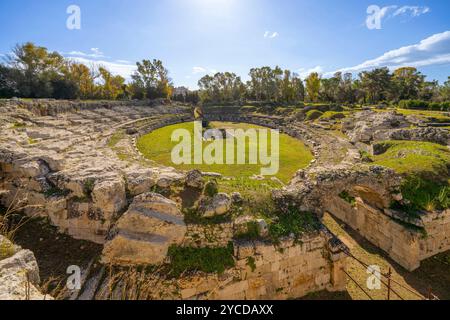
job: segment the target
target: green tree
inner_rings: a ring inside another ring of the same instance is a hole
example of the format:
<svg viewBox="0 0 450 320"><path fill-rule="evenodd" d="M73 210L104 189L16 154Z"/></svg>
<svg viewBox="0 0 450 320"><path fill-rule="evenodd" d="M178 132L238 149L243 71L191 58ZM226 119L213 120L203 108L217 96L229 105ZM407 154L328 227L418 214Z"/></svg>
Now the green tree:
<svg viewBox="0 0 450 320"><path fill-rule="evenodd" d="M34 98L47 98L52 97L53 88L52 87L52 81L60 77L66 65L66 61L59 53L55 52L49 53L45 47L36 46L32 43L29 42L22 45L17 45L13 50L13 54L9 56L8 61L9 65L22 73L21 81L18 84L19 90L22 96Z"/></svg>
<svg viewBox="0 0 450 320"><path fill-rule="evenodd" d="M0 98L9 98L16 97L20 96L19 85L20 82L23 81L23 77L21 73L16 69L5 66L0 64Z"/></svg>
<svg viewBox="0 0 450 320"><path fill-rule="evenodd" d="M392 82L393 96L396 101L403 100L411 99L415 99L419 98L420 91L424 83L424 77L416 68L410 67L404 67L398 69L394 71L392 78Z"/></svg>
<svg viewBox="0 0 450 320"><path fill-rule="evenodd" d="M443 102L449 102L450 100L450 77L449 75L448 79L440 89L439 92L439 99Z"/></svg>
<svg viewBox="0 0 450 320"><path fill-rule="evenodd" d="M154 59L153 61L148 60L144 60L141 62L137 62L137 71L132 76L132 82L130 86L130 89L134 98L142 99L147 98L151 99L160 98L166 98L168 99L172 96L173 88L171 81L168 75L168 70L163 65L162 61Z"/></svg>
<svg viewBox="0 0 450 320"><path fill-rule="evenodd" d="M332 102L334 102L338 101L339 97L339 92L342 79L341 77L341 73L337 73L332 77L327 79L325 78L320 80L321 82L320 93L320 97L321 101Z"/></svg>
<svg viewBox="0 0 450 320"><path fill-rule="evenodd" d="M69 79L75 83L78 89L77 97L83 99L91 99L95 98L97 89L95 82L99 75L95 67L90 68L83 64L71 62L68 66L65 73L65 77Z"/></svg>
<svg viewBox="0 0 450 320"><path fill-rule="evenodd" d="M321 83L321 79L318 73L314 72L307 77L305 81L306 85L306 89L307 95L310 101L313 102L317 102L318 100Z"/></svg>
<svg viewBox="0 0 450 320"><path fill-rule="evenodd" d="M376 103L381 101L386 100L390 97L391 91L391 75L388 68L379 68L371 71L365 71L359 74L360 80L360 88L365 91L366 102L371 103Z"/></svg>
<svg viewBox="0 0 450 320"><path fill-rule="evenodd" d="M123 86L125 82L124 78L120 76L113 76L108 70L103 67L99 67L99 71L101 79L100 90L100 98L105 99L115 100L119 96L123 95Z"/></svg>
<svg viewBox="0 0 450 320"><path fill-rule="evenodd" d="M245 87L240 78L236 74L228 72L222 73L218 72L213 76L207 75L203 77L199 80L198 85L200 89L199 94L201 101L205 103L228 103L237 102L242 99L245 95Z"/></svg>

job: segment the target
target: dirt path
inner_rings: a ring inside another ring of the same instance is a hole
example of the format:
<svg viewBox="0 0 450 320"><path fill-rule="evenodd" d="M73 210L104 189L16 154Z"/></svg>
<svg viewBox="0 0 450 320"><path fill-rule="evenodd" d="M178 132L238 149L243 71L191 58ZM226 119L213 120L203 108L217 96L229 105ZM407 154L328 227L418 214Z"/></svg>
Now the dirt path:
<svg viewBox="0 0 450 320"><path fill-rule="evenodd" d="M346 139L337 135L336 133L330 130L326 130L317 128L313 128L307 125L299 123L295 123L293 127L307 133L307 135L311 137L313 141L319 145L318 150L318 155L315 160L316 160L312 167L313 168L326 167L326 168L352 165L360 159L359 150Z"/></svg>

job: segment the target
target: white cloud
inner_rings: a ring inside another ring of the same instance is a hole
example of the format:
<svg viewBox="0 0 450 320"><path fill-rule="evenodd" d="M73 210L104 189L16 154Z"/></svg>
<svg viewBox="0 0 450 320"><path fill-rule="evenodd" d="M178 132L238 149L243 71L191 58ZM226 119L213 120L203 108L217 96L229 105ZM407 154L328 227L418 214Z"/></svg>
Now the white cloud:
<svg viewBox="0 0 450 320"><path fill-rule="evenodd" d="M90 51L90 53L85 53L81 51L73 51L66 53L65 54L65 55L74 56L86 57L95 58L106 58L106 57L103 52L101 52L99 48L91 48Z"/></svg>
<svg viewBox="0 0 450 320"><path fill-rule="evenodd" d="M298 69L298 73L301 79L306 79L311 73L315 72L319 74L322 74L324 71L323 67L319 66L316 66L316 67L308 69L302 68Z"/></svg>
<svg viewBox="0 0 450 320"><path fill-rule="evenodd" d="M208 69L203 67L197 66L192 68L192 73L195 74L216 74L217 72L217 70L213 69Z"/></svg>
<svg viewBox="0 0 450 320"><path fill-rule="evenodd" d="M413 17L417 17L424 14L428 13L431 11L429 7L423 6L425 7L417 6L403 6L395 11L393 15L393 16L406 15L410 15Z"/></svg>
<svg viewBox="0 0 450 320"><path fill-rule="evenodd" d="M205 68L201 67L193 67L192 71L193 73L194 74L205 73L208 71Z"/></svg>
<svg viewBox="0 0 450 320"><path fill-rule="evenodd" d="M112 74L121 76L130 81L132 75L137 69L136 65L127 60L123 60L107 61L108 57L98 48L91 48L89 54L81 51L73 51L66 53L62 53L66 58L75 62L82 63L88 66L96 65L97 66L102 66L109 70Z"/></svg>
<svg viewBox="0 0 450 320"><path fill-rule="evenodd" d="M264 34L264 38L268 38L271 39L275 38L279 36L279 33L277 32L266 31Z"/></svg>
<svg viewBox="0 0 450 320"><path fill-rule="evenodd" d="M437 65L450 64L450 31L447 31L433 35L423 40L416 44L389 51L382 55L374 59L366 61L358 65L337 70L341 72L358 72L382 67L386 67L393 69L407 66L416 67L421 67L433 65ZM327 76L331 75L335 72L324 74Z"/></svg>
<svg viewBox="0 0 450 320"><path fill-rule="evenodd" d="M373 22L377 20L380 25L376 29L380 29L382 20L385 19L400 17L401 16L406 17L415 18L427 13L431 12L430 8L426 6L404 6L400 7L396 5L386 6L381 8L377 6L370 6L368 9L368 14L366 21L367 26L373 25Z"/></svg>
<svg viewBox="0 0 450 320"><path fill-rule="evenodd" d="M71 60L80 63L82 63L88 66L95 65L102 66L109 70L112 74L121 76L130 81L132 75L137 69L136 65L123 63L112 62L101 60L94 60L83 57L67 57Z"/></svg>
<svg viewBox="0 0 450 320"><path fill-rule="evenodd" d="M99 48L91 48L91 51L95 54L99 56L103 56L103 52L101 52Z"/></svg>

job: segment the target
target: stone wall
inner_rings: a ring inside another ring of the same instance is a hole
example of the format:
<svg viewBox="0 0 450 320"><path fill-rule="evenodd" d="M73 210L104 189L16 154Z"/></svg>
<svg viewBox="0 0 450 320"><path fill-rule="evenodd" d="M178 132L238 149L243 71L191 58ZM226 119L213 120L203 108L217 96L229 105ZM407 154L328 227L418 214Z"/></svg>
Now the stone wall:
<svg viewBox="0 0 450 320"><path fill-rule="evenodd" d="M395 261L407 270L412 271L420 267L421 261L442 252L450 250L450 211L429 214L423 217L423 229L421 229L410 222L395 220L390 216L388 210L384 211L373 207L360 199L357 199L355 207L338 197L329 197L324 205L329 213L341 220L359 233L370 242L384 251Z"/></svg>
<svg viewBox="0 0 450 320"><path fill-rule="evenodd" d="M346 283L346 277L343 271L347 258L339 246L332 247L326 232L322 232L306 236L297 242L291 239L281 241L280 245L276 247L272 244L260 242L253 242L235 243L235 249L236 267L226 272L223 276L219 276L185 279L180 285L182 299L237 299L258 300L262 299L279 300L294 298L300 298L310 293L325 290L332 291L345 291Z"/></svg>
<svg viewBox="0 0 450 320"><path fill-rule="evenodd" d="M384 251L395 261L406 269L412 271L418 268L422 260L450 249L450 215L449 210L442 212L423 212L419 217L414 219L402 212L398 212L390 208L393 201L401 201L403 197L400 191L401 177L391 170L383 167L362 165L349 168L341 168L334 170L316 168L309 171L299 171L289 186L282 191L275 191L274 196L280 206L296 205L303 211L311 211L321 215L326 211L341 220L359 233L370 242Z"/></svg>
<svg viewBox="0 0 450 320"><path fill-rule="evenodd" d="M183 246L190 247L200 248L205 247L226 247L228 243L233 239L233 234L234 222L227 222L226 223L216 224L203 225L199 224L187 224L187 231L185 237L183 241Z"/></svg>
<svg viewBox="0 0 450 320"><path fill-rule="evenodd" d="M8 205L17 200L26 206L25 214L46 217L63 232L77 238L105 244L104 253L107 263L122 259L124 263L139 257L138 263L146 264L161 263L166 257L167 249L170 244L175 244L199 247L218 247L226 245L233 237L233 222L213 226L185 225L182 215L175 203L157 194L149 193L154 186L165 188L175 185L184 185L185 174L169 168L144 168L137 163L131 164L118 158L107 144L118 128L135 137L167 125L192 120L190 108L159 106L129 106L125 103L102 104L97 102L93 105L74 102L41 101L35 102L10 101L0 104L0 125L6 139L0 140L0 191L2 203ZM226 271L224 275L202 275L196 278L184 278L176 280L182 299L198 298L221 299L275 299L298 298L312 292L323 290L344 290L346 281L342 269L345 265L345 256L335 238L323 229L316 234L305 236L301 241L285 240L278 246L261 242L235 243L236 267ZM278 129L284 121L282 117L235 113L224 114L219 111L210 115L210 120L245 122Z"/></svg>
<svg viewBox="0 0 450 320"><path fill-rule="evenodd" d="M433 256L440 252L444 252L450 249L450 209L442 212L434 212L422 217L422 220L424 224L424 228L426 232L426 236L420 240L419 245L420 252L419 254L420 260L423 260Z"/></svg>
<svg viewBox="0 0 450 320"><path fill-rule="evenodd" d="M172 184L183 183L184 175L174 169L154 167L146 168L120 159L108 145L111 138L117 130L131 127L162 126L180 122L190 117L191 107L156 105L144 105L140 102L84 103L85 102L44 100L34 101L0 101L0 128L2 135L0 142L0 203L7 207L15 201L25 207L25 213L30 216L46 217L63 232L80 239L103 243L112 225L127 208L130 198L149 191L156 185L166 187Z"/></svg>

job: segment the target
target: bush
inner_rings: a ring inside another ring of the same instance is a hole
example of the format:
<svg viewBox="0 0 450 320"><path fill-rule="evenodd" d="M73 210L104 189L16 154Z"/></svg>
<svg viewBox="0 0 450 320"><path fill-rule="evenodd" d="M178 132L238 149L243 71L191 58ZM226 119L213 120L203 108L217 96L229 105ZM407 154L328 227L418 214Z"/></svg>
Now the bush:
<svg viewBox="0 0 450 320"><path fill-rule="evenodd" d="M170 266L171 270L171 274L175 277L179 277L185 272L192 272L199 271L207 273L223 273L226 269L234 267L235 263L233 256L234 252L234 248L231 242L227 247L211 248L203 248L181 247L173 245L169 248L168 253L171 262Z"/></svg>
<svg viewBox="0 0 450 320"><path fill-rule="evenodd" d="M450 102L445 102L441 103L441 110L444 111L450 111Z"/></svg>
<svg viewBox="0 0 450 320"><path fill-rule="evenodd" d="M411 176L406 178L401 187L401 191L404 198L407 202L407 204L400 206L398 204L394 204L394 208L401 209L407 213L415 215L417 211L424 210L428 211L448 209L450 204L450 191L449 186L426 179L416 176Z"/></svg>
<svg viewBox="0 0 450 320"><path fill-rule="evenodd" d="M425 101L415 100L401 100L399 103L399 108L404 109L409 109L428 110L429 108L429 103Z"/></svg>
<svg viewBox="0 0 450 320"><path fill-rule="evenodd" d="M320 118L320 119L329 120L333 120L344 119L346 115L340 112L328 111L329 112L325 112Z"/></svg>
<svg viewBox="0 0 450 320"><path fill-rule="evenodd" d="M440 103L436 102L430 102L418 100L401 100L398 105L400 109L410 109L423 110L444 111L449 111L450 109L450 102L444 102Z"/></svg>
<svg viewBox="0 0 450 320"><path fill-rule="evenodd" d="M354 206L356 205L356 198L350 195L347 191L344 191L339 194L339 197L351 205Z"/></svg>
<svg viewBox="0 0 450 320"><path fill-rule="evenodd" d="M278 242L280 238L289 236L294 235L296 239L299 239L304 233L311 232L316 230L320 227L320 223L315 215L311 213L307 212L300 212L294 208L290 208L287 213L280 214L278 222L270 225L269 229L269 233L271 237L274 242Z"/></svg>
<svg viewBox="0 0 450 320"><path fill-rule="evenodd" d="M246 228L247 231L243 233L240 233L236 234L234 238L237 240L248 240L246 241L252 240L256 240L260 238L259 233L259 228L258 224L254 221L252 221L247 223Z"/></svg>
<svg viewBox="0 0 450 320"><path fill-rule="evenodd" d="M212 180L208 182L207 182L204 189L204 194L209 197L214 197L217 193L218 195L218 184L216 180Z"/></svg>
<svg viewBox="0 0 450 320"><path fill-rule="evenodd" d="M429 106L429 110L436 111L441 111L442 106L441 105L440 103L432 102L434 103L430 103Z"/></svg>
<svg viewBox="0 0 450 320"><path fill-rule="evenodd" d="M305 120L308 121L312 121L317 119L321 117L324 114L320 111L316 110L311 110L306 113L306 117Z"/></svg>

